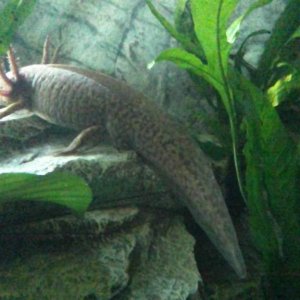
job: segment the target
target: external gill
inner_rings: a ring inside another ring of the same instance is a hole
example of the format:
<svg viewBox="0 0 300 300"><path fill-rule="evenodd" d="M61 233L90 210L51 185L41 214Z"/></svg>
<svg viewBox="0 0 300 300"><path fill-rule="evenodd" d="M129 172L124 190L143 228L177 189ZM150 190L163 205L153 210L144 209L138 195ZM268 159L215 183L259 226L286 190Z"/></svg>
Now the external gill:
<svg viewBox="0 0 300 300"><path fill-rule="evenodd" d="M21 109L24 108L24 101L21 99L17 99L19 98L14 99L14 91L15 83L19 81L20 77L20 76L13 51L13 49L10 45L8 52L8 59L13 79L9 79L3 69L1 63L0 66L0 82L2 86L2 88L0 91L1 102L5 103L8 105L6 107L0 110L0 119L8 115L12 114L12 113Z"/></svg>

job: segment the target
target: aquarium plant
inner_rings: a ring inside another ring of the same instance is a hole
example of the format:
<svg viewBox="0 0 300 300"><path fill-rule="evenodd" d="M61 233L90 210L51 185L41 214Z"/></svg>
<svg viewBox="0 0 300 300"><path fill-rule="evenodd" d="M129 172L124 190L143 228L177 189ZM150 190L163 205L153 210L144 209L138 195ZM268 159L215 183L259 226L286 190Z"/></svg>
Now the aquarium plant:
<svg viewBox="0 0 300 300"><path fill-rule="evenodd" d="M260 254L266 299L296 299L300 293L300 267L299 184L298 180L299 168L299 126L292 133L284 119L283 104L291 110L299 110L299 74L300 69L299 48L300 4L299 0L290 0L270 33L265 30L251 33L236 52L232 52L233 44L238 36L241 23L254 10L271 2L264 0L254 2L245 13L234 20L230 18L237 5L238 0L178 0L175 12L175 20L173 24L159 12L150 0L146 0L151 11L172 37L178 41L178 47L167 49L160 53L150 67L161 61L171 61L188 72L197 84L204 80L215 92L217 103L209 102L220 118L216 122L224 122L224 115L230 134L231 146L229 155L233 157L241 198L245 201L249 218L249 225L253 242ZM266 46L257 66L251 66L244 58L245 46L250 39L257 34L269 35ZM216 123L211 129L217 128ZM214 136L219 136L216 130ZM221 144L226 139L220 139ZM229 149L226 144L223 149Z"/></svg>

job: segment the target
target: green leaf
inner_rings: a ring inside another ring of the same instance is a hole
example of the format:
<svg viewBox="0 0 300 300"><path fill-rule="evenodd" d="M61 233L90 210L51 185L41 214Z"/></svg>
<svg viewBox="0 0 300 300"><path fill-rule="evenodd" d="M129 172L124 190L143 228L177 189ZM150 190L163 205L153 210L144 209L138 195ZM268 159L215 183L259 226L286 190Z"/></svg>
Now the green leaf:
<svg viewBox="0 0 300 300"><path fill-rule="evenodd" d="M220 95L223 103L229 116L231 125L231 130L233 130L234 124L233 105L231 95L230 87L227 81L228 64L229 54L231 46L227 41L226 32L228 20L234 9L237 1L233 0L224 1L224 0L215 1L203 0L200 1L196 0L191 0L191 5L192 15L194 22L194 29L199 42L202 46L207 63L207 70L212 77L216 79L214 81L221 84L214 85Z"/></svg>
<svg viewBox="0 0 300 300"><path fill-rule="evenodd" d="M217 76L222 77L221 70L223 67L225 75L227 72L228 58L231 45L227 42L226 33L229 18L235 8L237 1L235 0L220 1L201 0L203 1L195 0L191 0L192 15L193 17L195 28L195 32L199 41L203 48L211 72Z"/></svg>
<svg viewBox="0 0 300 300"><path fill-rule="evenodd" d="M226 39L226 32L228 19L235 7L236 0L223 1L191 0L191 8L194 24L194 28L198 41L198 47L202 46L195 51L191 51L189 46L186 42L186 38L175 30L176 29L155 9L150 0L145 0L152 12L173 37L177 39L183 46L185 50L177 48L163 51L155 61L168 60L173 62L182 68L187 69L200 76L201 76L214 86L220 94L228 112L230 109L230 93L228 84L226 82L226 76L228 64L229 53L231 46ZM202 57L203 56L203 50L206 59L204 64ZM181 7L185 2L183 1L180 6Z"/></svg>
<svg viewBox="0 0 300 300"><path fill-rule="evenodd" d="M33 201L50 202L66 206L80 214L86 210L92 200L92 194L90 189L83 179L77 176L65 173L54 173L47 175L41 176L25 173L9 173L9 174L0 174L0 203L12 201Z"/></svg>
<svg viewBox="0 0 300 300"><path fill-rule="evenodd" d="M273 257L278 255L278 242L272 226L268 220L267 213L270 209L266 197L266 192L264 182L262 148L260 137L261 133L259 113L253 102L253 99L255 91L248 86L248 82L244 80L240 75L236 74L231 78L231 82L236 86L235 90L235 98L240 101L244 111L244 115L243 128L246 134L246 141L243 151L246 161L246 169L245 178L247 197L247 207L249 211L249 218L251 234L256 247L260 250L264 257L264 260L269 262Z"/></svg>
<svg viewBox="0 0 300 300"><path fill-rule="evenodd" d="M231 88L227 79L229 67L229 55L232 45L227 42L226 32L229 18L236 6L237 0L221 0L217 1L203 0L191 0L191 7L195 33L202 47L207 63L208 68L207 70L211 77L215 79L216 84L214 86L220 94L223 104L227 112L229 119L233 150L233 154L236 171L241 194L245 198L242 185L237 150L236 118L234 105Z"/></svg>
<svg viewBox="0 0 300 300"><path fill-rule="evenodd" d="M289 41L293 39L300 38L300 25L295 31L289 40Z"/></svg>
<svg viewBox="0 0 300 300"><path fill-rule="evenodd" d="M268 97L273 106L277 106L286 99L290 92L294 90L300 90L300 70L297 71L286 75L275 82L275 84L268 89L267 92Z"/></svg>
<svg viewBox="0 0 300 300"><path fill-rule="evenodd" d="M170 61L174 63L179 67L187 70L192 72L197 75L202 77L206 80L212 85L216 88L220 90L222 89L222 82L219 81L218 78L214 77L214 74L210 73L208 66L202 63L202 61L196 56L180 48L172 48L161 52L155 61L157 62L165 60Z"/></svg>
<svg viewBox="0 0 300 300"><path fill-rule="evenodd" d="M261 86L265 89L268 85L272 72L273 68L278 60L280 52L284 46L290 38L299 27L300 23L300 0L290 0L287 5L284 11L280 16L275 25L273 29L272 34L267 42L263 53L259 61L258 68L253 80L258 86Z"/></svg>
<svg viewBox="0 0 300 300"><path fill-rule="evenodd" d="M6 5L0 13L0 55L2 55L7 49L17 28L21 25L32 11L35 5L36 0L10 0Z"/></svg>
<svg viewBox="0 0 300 300"><path fill-rule="evenodd" d="M292 270L296 267L300 268L300 261L298 257L300 252L300 244L295 242L300 233L300 226L297 214L296 203L297 179L297 151L296 146L287 133L276 111L263 93L248 80L239 75L235 75L235 78L231 78L231 82L235 85L236 99L240 99L239 100L244 112L244 127L246 131L247 142L244 148L244 152L246 160L246 180L247 204L250 214L251 231L257 246L263 254L266 265L269 270L273 268L274 262L284 260L289 263Z"/></svg>

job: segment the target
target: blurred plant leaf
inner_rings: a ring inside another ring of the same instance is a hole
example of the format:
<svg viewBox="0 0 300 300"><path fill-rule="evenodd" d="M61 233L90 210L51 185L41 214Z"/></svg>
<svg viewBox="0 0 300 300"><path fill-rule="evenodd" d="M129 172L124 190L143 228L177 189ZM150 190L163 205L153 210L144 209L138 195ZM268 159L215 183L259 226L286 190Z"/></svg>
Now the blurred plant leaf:
<svg viewBox="0 0 300 300"><path fill-rule="evenodd" d="M192 46L193 47L190 46L187 48L183 45L189 52L193 53L199 57L204 63L206 63L204 55L204 52L201 45L197 39L196 35L194 31L194 24L193 19L191 13L191 9L190 0L178 0L178 2L176 6L174 20L174 26L178 32L186 36L189 40Z"/></svg>
<svg viewBox="0 0 300 300"><path fill-rule="evenodd" d="M295 71L295 72L288 74L276 81L274 85L273 85L267 90L267 94L270 102L271 102L273 106L277 106L286 99L289 94L294 90L300 90L300 70Z"/></svg>
<svg viewBox="0 0 300 300"><path fill-rule="evenodd" d="M222 160L226 158L226 154L225 150L219 142L215 136L208 134L197 134L199 135L195 136L196 141L200 144L201 149L208 155L212 158L213 161L217 162Z"/></svg>
<svg viewBox="0 0 300 300"><path fill-rule="evenodd" d="M269 262L272 258L277 257L279 248L278 243L275 233L268 219L267 213L270 209L267 197L266 188L264 184L263 161L263 148L260 137L261 135L260 119L259 112L253 102L253 98L256 91L246 80L237 74L235 76L231 76L231 83L235 85L234 93L237 100L242 99L241 105L245 113L242 128L246 136L246 143L243 150L246 162L245 184L247 195L247 205L249 213L249 219L251 234L254 242L256 246L262 254L264 258L264 260Z"/></svg>
<svg viewBox="0 0 300 300"><path fill-rule="evenodd" d="M5 6L0 13L0 55L2 55L7 49L17 28L24 22L35 6L36 0L10 0Z"/></svg>
<svg viewBox="0 0 300 300"><path fill-rule="evenodd" d="M77 176L65 173L54 173L47 175L41 176L25 173L9 173L5 174L0 174L0 204L5 202L14 201L33 201L50 202L66 206L68 207L78 214L82 214L88 207L92 199L92 194L90 189L83 179Z"/></svg>
<svg viewBox="0 0 300 300"><path fill-rule="evenodd" d="M291 37L298 30L300 23L300 0L290 0L282 14L281 14L274 27L271 35L265 46L263 54L260 58L258 66L257 71L253 77L253 81L264 89L268 86L269 81L273 68L278 61L279 55L283 47Z"/></svg>
<svg viewBox="0 0 300 300"><path fill-rule="evenodd" d="M300 38L300 25L295 31L289 40L289 41L293 39Z"/></svg>
<svg viewBox="0 0 300 300"><path fill-rule="evenodd" d="M186 12L186 8L187 2L190 0L178 0L177 3L175 13L175 18L174 16L175 21L175 25L176 29L178 24L179 25L180 24L182 20L182 15L183 17L185 10Z"/></svg>
<svg viewBox="0 0 300 300"><path fill-rule="evenodd" d="M294 272L300 269L300 244L296 241L300 234L300 226L297 214L297 193L298 189L296 180L297 176L297 148L286 131L275 109L258 88L244 77L236 75L231 81L235 86L236 97L244 108L244 126L246 133L247 141L244 148L244 152L246 160L246 176L247 206L249 210L252 236L258 248L262 252L269 275L277 271L276 277L283 278L284 269ZM289 280L295 280L291 273Z"/></svg>

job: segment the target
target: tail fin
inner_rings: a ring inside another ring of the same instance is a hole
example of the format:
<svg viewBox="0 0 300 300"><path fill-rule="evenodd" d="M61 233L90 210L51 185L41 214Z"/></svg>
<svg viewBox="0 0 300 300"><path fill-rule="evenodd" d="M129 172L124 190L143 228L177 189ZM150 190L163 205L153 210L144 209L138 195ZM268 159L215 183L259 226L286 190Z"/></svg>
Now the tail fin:
<svg viewBox="0 0 300 300"><path fill-rule="evenodd" d="M202 194L195 198L199 192L194 190L194 196L185 201L195 220L204 231L215 246L240 278L245 278L247 274L245 264L238 242L237 236L228 211L218 186L216 185L211 195L207 194ZM215 181L214 177L212 180Z"/></svg>
<svg viewBox="0 0 300 300"><path fill-rule="evenodd" d="M150 125L144 126L143 130L137 131L135 142L135 147L138 153L140 154L166 177L169 182L179 190L180 194L184 195L185 201L195 220L205 232L209 238L223 256L235 271L240 278L246 278L246 269L243 257L238 242L234 227L219 186L214 176L208 159L191 138L186 135L167 118L157 113L155 120L154 113L151 120L148 116L147 123L154 120ZM140 135L140 131L144 133Z"/></svg>

